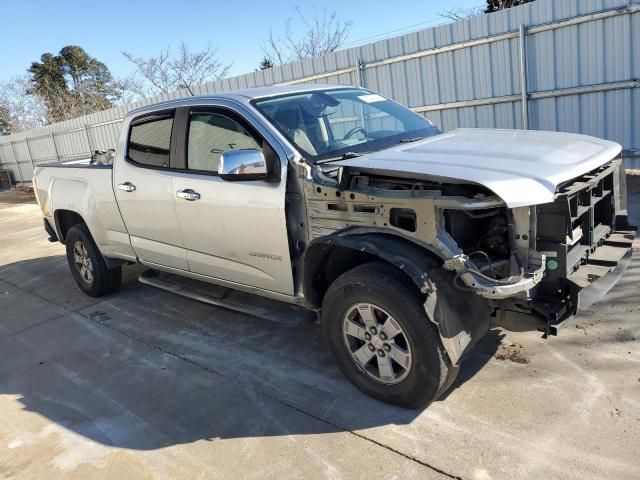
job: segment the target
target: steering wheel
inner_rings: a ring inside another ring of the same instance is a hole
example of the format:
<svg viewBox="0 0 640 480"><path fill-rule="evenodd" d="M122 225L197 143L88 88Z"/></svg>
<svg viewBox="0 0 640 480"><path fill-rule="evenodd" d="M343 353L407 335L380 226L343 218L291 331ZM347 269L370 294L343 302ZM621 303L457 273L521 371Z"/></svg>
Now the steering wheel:
<svg viewBox="0 0 640 480"><path fill-rule="evenodd" d="M367 133L365 129L362 127L358 126L358 127L353 128L347 132L344 136L342 140L345 140L351 137L355 134L359 132L363 133L364 134L366 138Z"/></svg>

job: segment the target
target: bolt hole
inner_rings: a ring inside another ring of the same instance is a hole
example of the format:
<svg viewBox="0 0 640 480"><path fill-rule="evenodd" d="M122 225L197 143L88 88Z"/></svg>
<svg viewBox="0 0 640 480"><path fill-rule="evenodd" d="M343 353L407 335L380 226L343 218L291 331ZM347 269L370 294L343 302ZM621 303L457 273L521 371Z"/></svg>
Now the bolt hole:
<svg viewBox="0 0 640 480"><path fill-rule="evenodd" d="M316 191L318 192L316 193L321 193L322 191L321 187L317 187Z"/></svg>
<svg viewBox="0 0 640 480"><path fill-rule="evenodd" d="M340 191L336 191L336 196L339 197L341 196L341 192Z"/></svg>
<svg viewBox="0 0 640 480"><path fill-rule="evenodd" d="M355 196L352 192L350 195L350 199L353 200L355 199Z"/></svg>

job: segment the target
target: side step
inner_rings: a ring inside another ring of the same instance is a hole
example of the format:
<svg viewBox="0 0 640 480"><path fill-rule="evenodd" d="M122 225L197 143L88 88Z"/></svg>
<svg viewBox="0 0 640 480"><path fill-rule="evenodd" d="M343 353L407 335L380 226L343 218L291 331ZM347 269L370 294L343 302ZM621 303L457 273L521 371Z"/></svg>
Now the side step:
<svg viewBox="0 0 640 480"><path fill-rule="evenodd" d="M196 301L242 313L277 323L292 326L311 323L317 320L317 313L303 307L224 287L177 275L157 271L150 269L143 272L139 277L140 282Z"/></svg>

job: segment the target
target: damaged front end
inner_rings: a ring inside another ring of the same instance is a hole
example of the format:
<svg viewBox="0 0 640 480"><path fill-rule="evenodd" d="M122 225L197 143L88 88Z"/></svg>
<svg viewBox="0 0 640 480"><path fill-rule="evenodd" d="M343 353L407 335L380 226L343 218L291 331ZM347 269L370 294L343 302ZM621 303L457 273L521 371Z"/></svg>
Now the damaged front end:
<svg viewBox="0 0 640 480"><path fill-rule="evenodd" d="M452 183L451 179L424 176L413 179L394 176L392 172L340 167L313 170L303 183L306 215L306 244L349 244L354 250L358 249L358 235L367 240L358 253L385 257L384 251L394 247L381 241L381 248L375 248L375 234L407 241L436 260L442 270L453 274L453 286L469 306L477 307L475 299L482 299L498 324L506 325L515 320L527 324L526 329L537 329L552 335L565 319L576 313L580 290L615 267L621 255L629 250L631 238L626 231L626 212L619 193L624 186L624 171L620 169L620 160L614 160L605 166L560 187L554 203L512 208L487 188L470 182ZM446 325L438 325L442 340L454 365L490 327L476 316L454 319L449 315ZM425 277L434 274L419 269L414 281L425 294ZM414 270L408 266L406 256L399 267L409 274Z"/></svg>
<svg viewBox="0 0 640 480"><path fill-rule="evenodd" d="M446 310L472 310L475 315L453 314L436 319L427 301L425 305L429 317L437 326L452 363L457 364L463 354L485 334L489 327L489 306L491 301L521 295L525 301L530 298L529 293L542 279L545 266L545 257L530 249L528 236L516 238L516 223L524 221L524 213L516 215L493 193L480 185L467 183L452 184L450 180L429 178L410 180L371 172L342 169L315 171L314 176L303 183L307 217L307 260L313 256L320 243L324 252L336 244L353 250L352 256L372 255L393 263L408 274L423 293L429 293L429 277L435 275L434 268L450 276L437 275L448 283L447 288L459 289L460 305L450 306ZM422 257L426 256L434 260L431 272L425 269ZM314 289L309 285L304 291L308 297ZM402 243L413 246L413 250L404 248ZM396 243L389 243L389 237L396 239ZM399 253L413 251L412 255Z"/></svg>
<svg viewBox="0 0 640 480"><path fill-rule="evenodd" d="M545 336L557 334L559 328L581 308L585 308L603 296L621 276L630 259L636 229L627 222L625 174L619 158L559 186L553 202L511 209L499 208L473 213L468 210L445 210L445 229L463 252L444 261L444 267L456 272L456 278L480 295L491 300L496 323L510 329L543 331Z"/></svg>
<svg viewBox="0 0 640 480"><path fill-rule="evenodd" d="M439 232L440 243L446 250L446 258L443 264L444 268L456 273L456 281L486 298L494 300L508 298L518 295L528 297L528 293L540 283L544 275L546 257L533 249L530 244L530 209L526 207L509 210L505 207L498 207L480 210L473 210L457 205L447 205L443 208L444 230ZM524 228L527 233L516 233L519 227Z"/></svg>

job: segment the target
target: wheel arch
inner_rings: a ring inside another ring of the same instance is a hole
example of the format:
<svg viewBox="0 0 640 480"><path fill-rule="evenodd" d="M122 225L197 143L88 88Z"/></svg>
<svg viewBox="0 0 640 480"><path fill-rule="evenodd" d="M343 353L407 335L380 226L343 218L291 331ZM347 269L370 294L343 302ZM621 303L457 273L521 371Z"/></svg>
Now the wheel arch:
<svg viewBox="0 0 640 480"><path fill-rule="evenodd" d="M343 273L363 263L371 261L380 261L392 265L398 271L403 273L408 285L421 296L427 316L437 326L442 343L452 364L457 366L461 359L486 333L490 327L489 307L487 301L471 291L457 290L454 284L453 274L440 267L444 260L430 250L398 235L382 233L369 233L355 234L348 232L343 232L316 239L311 242L305 252L304 261L304 290L306 301L314 308L320 308L325 293L332 282Z"/></svg>
<svg viewBox="0 0 640 480"><path fill-rule="evenodd" d="M73 225L82 224L87 225L85 221L81 215L75 211L63 209L59 209L54 212L55 227L58 235L58 238L62 244L65 244L68 231Z"/></svg>
<svg viewBox="0 0 640 480"><path fill-rule="evenodd" d="M70 228L76 225L84 225L95 243L95 238L93 235L89 226L82 216L82 215L75 211L64 209L59 209L54 212L54 219L55 227L60 243L66 245L66 237ZM97 248L110 270L126 263L125 260L107 257L103 254L100 248Z"/></svg>
<svg viewBox="0 0 640 480"><path fill-rule="evenodd" d="M303 287L306 300L313 308L319 308L330 284L341 274L362 264L375 261L381 261L394 267L405 276L413 288L422 294L428 293L432 287L427 272L442 265L442 259L432 252L399 235L375 232L361 233L344 232L314 239L305 250L303 261Z"/></svg>

